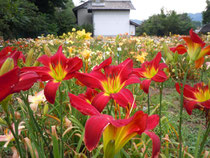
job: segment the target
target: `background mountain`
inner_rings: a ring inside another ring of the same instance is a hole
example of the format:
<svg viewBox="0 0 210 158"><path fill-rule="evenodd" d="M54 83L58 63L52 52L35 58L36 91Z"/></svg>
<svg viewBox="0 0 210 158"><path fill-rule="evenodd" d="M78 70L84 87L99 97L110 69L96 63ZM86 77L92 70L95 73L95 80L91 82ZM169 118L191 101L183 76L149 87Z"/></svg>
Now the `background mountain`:
<svg viewBox="0 0 210 158"><path fill-rule="evenodd" d="M141 20L136 19L132 19L132 21L140 25L142 22Z"/></svg>
<svg viewBox="0 0 210 158"><path fill-rule="evenodd" d="M192 20L193 21L197 21L202 22L202 13L198 13L192 14L194 13L188 13L188 15Z"/></svg>

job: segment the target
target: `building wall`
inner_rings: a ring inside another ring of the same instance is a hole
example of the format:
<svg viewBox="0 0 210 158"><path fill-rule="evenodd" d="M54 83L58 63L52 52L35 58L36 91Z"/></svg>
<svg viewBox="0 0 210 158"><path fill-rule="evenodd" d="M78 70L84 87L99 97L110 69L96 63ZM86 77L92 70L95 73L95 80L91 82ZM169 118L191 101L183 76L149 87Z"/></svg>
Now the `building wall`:
<svg viewBox="0 0 210 158"><path fill-rule="evenodd" d="M80 9L77 11L77 15L78 25L80 26L84 24L92 24L92 13L88 13L87 9L83 8L85 9Z"/></svg>
<svg viewBox="0 0 210 158"><path fill-rule="evenodd" d="M135 25L131 25L130 23L130 35L135 35L136 29Z"/></svg>
<svg viewBox="0 0 210 158"><path fill-rule="evenodd" d="M102 35L105 36L114 36L120 34L130 33L130 24L129 19L130 11L112 11L109 10L105 11L93 11L93 20L94 32L94 36Z"/></svg>

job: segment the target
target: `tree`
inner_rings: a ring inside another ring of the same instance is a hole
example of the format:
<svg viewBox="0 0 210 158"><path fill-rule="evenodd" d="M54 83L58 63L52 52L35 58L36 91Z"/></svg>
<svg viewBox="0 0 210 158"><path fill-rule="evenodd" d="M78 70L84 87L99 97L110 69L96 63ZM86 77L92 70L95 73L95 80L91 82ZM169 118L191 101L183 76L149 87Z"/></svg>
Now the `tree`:
<svg viewBox="0 0 210 158"><path fill-rule="evenodd" d="M55 8L60 8L64 9L65 8L65 4L69 1L67 0L28 0L31 2L35 4L38 8L40 12L50 14L52 15L55 11Z"/></svg>
<svg viewBox="0 0 210 158"><path fill-rule="evenodd" d="M58 31L58 35L60 35L64 33L64 32L68 32L71 31L74 26L76 22L76 18L72 10L74 7L74 5L72 1L68 1L65 6L65 9L57 9L55 13L55 20L57 25L59 26Z"/></svg>
<svg viewBox="0 0 210 158"><path fill-rule="evenodd" d="M202 21L203 25L209 23L210 23L210 0L206 0L206 4L207 4L205 11L202 12L203 20Z"/></svg>
<svg viewBox="0 0 210 158"><path fill-rule="evenodd" d="M145 33L149 35L155 35L160 36L169 35L170 33L175 34L188 34L188 33L191 28L195 28L195 27L192 22L192 21L189 16L185 13L186 14L178 14L174 11L170 11L166 14L165 14L163 9L161 9L161 14L154 15L150 17L149 18L149 19L143 22L137 29L137 34L139 35L143 35L141 34Z"/></svg>
<svg viewBox="0 0 210 158"><path fill-rule="evenodd" d="M41 6L37 6L34 0L1 0L0 3L1 8L0 9L0 36L2 36L6 39L18 38L25 37L23 38L30 37L34 38L39 35L44 34L55 34L55 35L70 31L73 26L76 22L74 14L71 9L74 7L72 0L48 0L48 4L55 1L58 2L49 7L43 13L43 10L39 10ZM56 4L59 2L64 2L61 4ZM46 2L46 0L38 0L41 1Z"/></svg>

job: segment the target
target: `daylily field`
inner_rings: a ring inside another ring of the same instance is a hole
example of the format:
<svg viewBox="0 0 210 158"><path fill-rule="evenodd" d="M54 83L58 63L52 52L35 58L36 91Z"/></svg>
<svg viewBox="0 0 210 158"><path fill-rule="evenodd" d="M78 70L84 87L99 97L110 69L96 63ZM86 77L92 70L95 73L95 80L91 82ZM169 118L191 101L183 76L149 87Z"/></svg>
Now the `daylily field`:
<svg viewBox="0 0 210 158"><path fill-rule="evenodd" d="M210 73L209 69L210 63L210 35L197 35L192 29L187 36L173 35L166 37L153 37L145 35L140 37L130 37L126 35L120 35L116 37L91 37L91 33L87 33L83 30L79 31L74 29L70 33L57 37L52 35L36 37L36 39L0 40L0 145L0 157L47 158L65 158L69 157L82 158L137 158L157 157L164 158L208 158L210 154L210 141L209 137L210 127Z"/></svg>

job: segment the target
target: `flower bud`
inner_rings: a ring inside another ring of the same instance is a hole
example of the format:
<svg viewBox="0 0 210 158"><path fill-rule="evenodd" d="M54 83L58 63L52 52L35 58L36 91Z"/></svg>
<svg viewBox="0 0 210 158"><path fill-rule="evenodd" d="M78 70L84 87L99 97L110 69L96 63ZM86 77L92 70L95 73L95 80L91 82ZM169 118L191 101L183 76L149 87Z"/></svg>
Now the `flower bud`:
<svg viewBox="0 0 210 158"><path fill-rule="evenodd" d="M1 67L0 72L0 76L8 72L14 68L14 62L12 58L7 58Z"/></svg>
<svg viewBox="0 0 210 158"><path fill-rule="evenodd" d="M165 43L163 43L163 49L164 53L167 58L169 62L173 61L173 57L170 51Z"/></svg>
<svg viewBox="0 0 210 158"><path fill-rule="evenodd" d="M29 51L29 52L27 56L25 64L26 66L30 66L30 65L32 62L34 51L34 49L32 47Z"/></svg>
<svg viewBox="0 0 210 158"><path fill-rule="evenodd" d="M68 127L72 126L72 122L66 117L65 116L64 125L64 126L68 128Z"/></svg>
<svg viewBox="0 0 210 158"><path fill-rule="evenodd" d="M56 126L51 126L52 136L55 136L58 140L58 136L56 130Z"/></svg>
<svg viewBox="0 0 210 158"><path fill-rule="evenodd" d="M12 94L10 95L8 95L5 99L0 102L0 104L1 104L4 111L7 112L8 112L8 102L11 100Z"/></svg>
<svg viewBox="0 0 210 158"><path fill-rule="evenodd" d="M7 122L0 117L0 124L8 125L7 124Z"/></svg>
<svg viewBox="0 0 210 158"><path fill-rule="evenodd" d="M43 113L45 116L48 112L48 108L49 110L48 104L46 104L44 106Z"/></svg>
<svg viewBox="0 0 210 158"><path fill-rule="evenodd" d="M50 49L46 46L48 45L44 45L44 51L47 56L51 56L51 52Z"/></svg>
<svg viewBox="0 0 210 158"><path fill-rule="evenodd" d="M22 117L21 116L19 112L15 112L15 119L18 120Z"/></svg>
<svg viewBox="0 0 210 158"><path fill-rule="evenodd" d="M40 62L36 60L34 64L33 63L33 67L34 65L35 67L40 65ZM40 55L36 58L38 59L41 55L42 57L42 54L38 54Z"/></svg>

